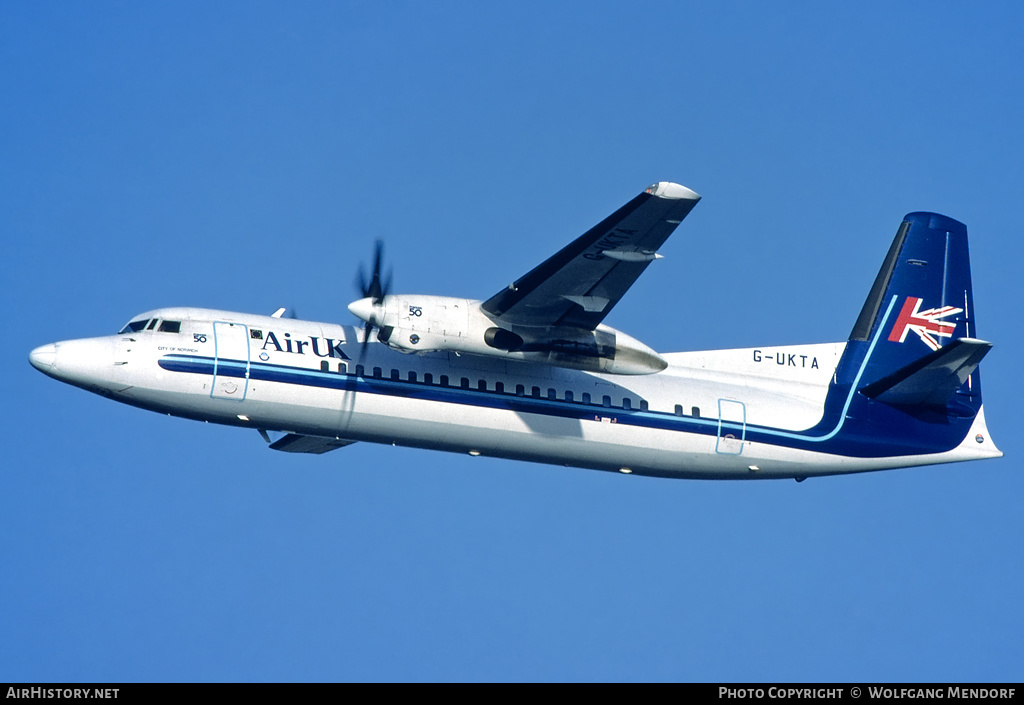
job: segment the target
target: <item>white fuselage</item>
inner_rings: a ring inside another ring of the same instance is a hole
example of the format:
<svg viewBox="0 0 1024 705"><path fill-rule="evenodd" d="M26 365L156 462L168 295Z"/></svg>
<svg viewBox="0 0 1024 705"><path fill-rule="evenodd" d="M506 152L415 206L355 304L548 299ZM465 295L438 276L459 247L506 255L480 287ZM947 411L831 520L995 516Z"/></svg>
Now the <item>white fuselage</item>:
<svg viewBox="0 0 1024 705"><path fill-rule="evenodd" d="M150 329L44 346L32 352L32 364L51 376L126 403L161 412L218 423L316 437L375 442L630 473L685 478L795 478L999 456L978 414L975 424L984 443L969 437L960 446L937 454L863 457L824 452L825 442L838 431L805 433L822 420L826 395L845 343L672 354L663 355L670 366L660 373L638 376L603 374L453 352L402 354L375 342L363 345L361 328L203 309L173 308L149 312L141 317L157 322ZM761 428L757 441L747 437L751 427ZM164 320L181 325L162 332ZM802 448L786 443L799 438Z"/></svg>

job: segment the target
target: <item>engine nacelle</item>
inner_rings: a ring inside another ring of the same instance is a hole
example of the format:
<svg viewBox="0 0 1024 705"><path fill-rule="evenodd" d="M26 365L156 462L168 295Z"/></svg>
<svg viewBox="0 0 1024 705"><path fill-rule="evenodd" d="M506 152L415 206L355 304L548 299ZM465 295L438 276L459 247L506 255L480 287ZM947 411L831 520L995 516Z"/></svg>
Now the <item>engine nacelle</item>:
<svg viewBox="0 0 1024 705"><path fill-rule="evenodd" d="M637 375L661 372L668 363L654 350L630 336L603 325L592 331L567 328L540 328L501 325L481 311L480 301L447 297L389 295L376 305L368 298L354 302L348 309L355 315L378 328L377 339L395 350L407 353L448 351L500 358L544 363L560 367L615 374Z"/></svg>

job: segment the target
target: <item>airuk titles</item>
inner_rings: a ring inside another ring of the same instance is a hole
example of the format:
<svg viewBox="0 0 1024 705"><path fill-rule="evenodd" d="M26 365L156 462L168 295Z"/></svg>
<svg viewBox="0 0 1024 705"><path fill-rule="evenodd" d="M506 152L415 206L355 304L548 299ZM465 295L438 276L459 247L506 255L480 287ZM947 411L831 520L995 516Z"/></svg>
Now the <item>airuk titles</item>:
<svg viewBox="0 0 1024 705"><path fill-rule="evenodd" d="M321 338L317 336L307 336L302 339L292 339L290 333L284 333L280 339L273 331L269 331L261 349L266 352L268 346L274 347L277 352L283 352L301 354L306 354L307 347L315 356L326 358L350 359L340 347L344 341L327 338ZM252 330L252 338L262 337L261 331Z"/></svg>

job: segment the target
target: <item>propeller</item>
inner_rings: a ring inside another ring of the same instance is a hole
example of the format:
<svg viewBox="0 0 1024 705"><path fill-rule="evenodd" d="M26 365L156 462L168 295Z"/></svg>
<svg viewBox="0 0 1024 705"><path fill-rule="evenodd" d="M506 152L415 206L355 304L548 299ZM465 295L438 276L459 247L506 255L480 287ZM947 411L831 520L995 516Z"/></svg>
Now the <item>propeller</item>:
<svg viewBox="0 0 1024 705"><path fill-rule="evenodd" d="M365 321L364 336L360 358L362 358L370 339L370 335L375 327L379 328L381 323L377 318L378 310L389 290L391 285L391 270L382 278L383 254L383 243L379 238L375 243L375 249L372 272L368 277L363 266L359 267L356 285L363 298L349 305L349 310L359 318Z"/></svg>
<svg viewBox="0 0 1024 705"><path fill-rule="evenodd" d="M375 306L380 304L390 287L391 279L391 272L389 271L386 279L382 280L383 244L382 240L378 239L375 242L375 250L372 274L368 282L363 266L361 264L358 273L358 288L364 298L371 298Z"/></svg>

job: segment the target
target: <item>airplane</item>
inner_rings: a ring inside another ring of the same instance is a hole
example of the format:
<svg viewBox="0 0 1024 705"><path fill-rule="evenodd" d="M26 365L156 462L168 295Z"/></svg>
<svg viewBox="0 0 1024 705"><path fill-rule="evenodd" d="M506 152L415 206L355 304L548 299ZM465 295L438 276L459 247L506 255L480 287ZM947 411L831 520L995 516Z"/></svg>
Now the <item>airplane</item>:
<svg viewBox="0 0 1024 705"><path fill-rule="evenodd" d="M31 365L53 378L127 404L179 417L257 430L272 450L319 455L362 441L666 478L711 479L794 479L1001 457L989 436L983 410L979 364L992 345L976 337L966 226L937 213L911 212L903 220L846 342L662 354L602 321L658 254L658 250L702 197L678 183L657 182L516 281L485 300L389 293L379 243L370 275L359 270L361 297L349 306L361 327L284 318L284 308L268 316L195 308L163 308L136 315L117 334L41 345L30 352Z"/></svg>

